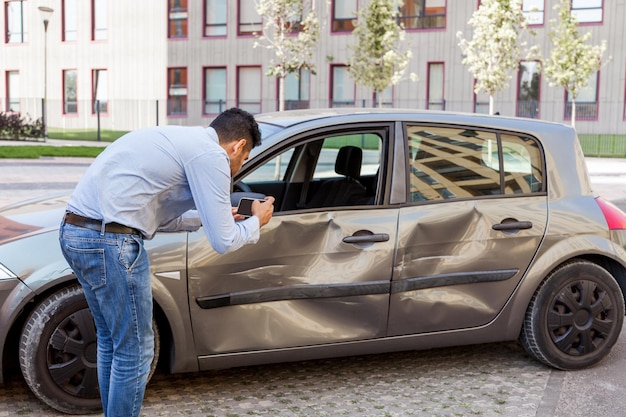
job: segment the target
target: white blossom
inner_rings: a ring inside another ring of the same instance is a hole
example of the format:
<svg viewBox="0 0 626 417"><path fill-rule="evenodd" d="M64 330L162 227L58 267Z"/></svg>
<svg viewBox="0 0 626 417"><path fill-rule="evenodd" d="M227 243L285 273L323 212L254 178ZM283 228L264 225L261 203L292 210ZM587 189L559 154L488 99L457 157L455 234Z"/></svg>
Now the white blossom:
<svg viewBox="0 0 626 417"><path fill-rule="evenodd" d="M348 59L348 71L358 84L372 89L378 99L378 106L382 105L382 97L380 93L387 88L400 82L408 66L413 53L407 47L404 51L402 47L405 36L404 29L397 23L398 11L401 1L395 0L371 0L366 6L359 11L353 32L355 42L348 46L353 55ZM411 74L411 80L417 80L416 74Z"/></svg>
<svg viewBox="0 0 626 417"><path fill-rule="evenodd" d="M607 46L606 40L602 41L600 45L593 46L585 43L591 39L591 32L580 35L578 31L578 24L575 18L570 12L570 0L561 0L560 6L556 4L555 9L560 8L558 24L554 18L550 22L552 26L549 36L553 46L550 56L545 60L544 71L548 77L550 86L562 86L568 93L572 103L572 110L571 123L575 127L576 109L576 99L581 89L587 86L590 76L602 67L602 58Z"/></svg>
<svg viewBox="0 0 626 417"><path fill-rule="evenodd" d="M479 8L473 14L468 23L473 29L473 36L471 40L465 39L462 32L458 32L459 45L464 55L462 62L476 79L475 92L484 91L490 96L490 114L494 113L493 95L508 86L511 77L511 73L516 70L525 52L527 57L536 52L534 48L528 49L526 42L521 40L523 32L527 29L527 21L522 10L522 0L481 0Z"/></svg>
<svg viewBox="0 0 626 417"><path fill-rule="evenodd" d="M302 69L306 69L315 75L315 69L313 63L313 53L319 38L319 21L315 8L314 0L256 0L256 7L258 14L264 18L263 34L258 37L253 47L263 47L274 51L275 56L271 59L267 75L279 78L279 111L284 110L284 80L289 74L297 72Z"/></svg>

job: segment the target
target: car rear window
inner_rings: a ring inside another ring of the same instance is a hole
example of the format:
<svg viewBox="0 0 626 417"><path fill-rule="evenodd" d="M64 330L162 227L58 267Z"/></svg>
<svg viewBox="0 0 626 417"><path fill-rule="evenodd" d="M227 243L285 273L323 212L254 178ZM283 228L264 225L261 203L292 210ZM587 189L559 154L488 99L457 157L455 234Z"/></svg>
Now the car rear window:
<svg viewBox="0 0 626 417"><path fill-rule="evenodd" d="M530 194L543 191L543 177L540 148L534 139L510 134L471 128L462 128L418 125L407 127L409 145L410 201L420 201L518 194Z"/></svg>

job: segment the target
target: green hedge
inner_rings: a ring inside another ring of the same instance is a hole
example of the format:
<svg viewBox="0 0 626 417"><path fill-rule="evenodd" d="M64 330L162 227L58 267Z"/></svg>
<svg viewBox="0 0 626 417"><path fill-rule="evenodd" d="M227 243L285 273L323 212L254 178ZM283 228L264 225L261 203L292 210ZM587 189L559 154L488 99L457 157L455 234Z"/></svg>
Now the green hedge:
<svg viewBox="0 0 626 417"><path fill-rule="evenodd" d="M579 134L578 136L585 156L596 157L626 157L626 135L614 134Z"/></svg>

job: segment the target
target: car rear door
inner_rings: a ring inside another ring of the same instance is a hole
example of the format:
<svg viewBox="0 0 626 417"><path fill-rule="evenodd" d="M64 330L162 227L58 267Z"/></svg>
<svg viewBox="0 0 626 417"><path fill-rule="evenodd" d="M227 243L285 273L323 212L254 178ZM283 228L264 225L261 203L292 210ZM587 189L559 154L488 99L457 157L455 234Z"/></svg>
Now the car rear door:
<svg viewBox="0 0 626 417"><path fill-rule="evenodd" d="M544 236L548 216L542 153L538 141L525 135L477 128L469 126L455 127L410 124L405 127L408 144L405 157L408 174L407 205L400 210L398 246L390 299L389 336L449 330L484 325L496 317L520 281L538 249Z"/></svg>
<svg viewBox="0 0 626 417"><path fill-rule="evenodd" d="M202 360L212 355L310 346L383 337L387 331L391 273L397 235L398 209L379 205L385 188L383 179L378 180L378 170L384 170L391 125L357 125L348 130L335 128L308 134L280 151L282 156L265 155L266 163L250 162L257 169L243 178L248 189L262 193L265 188L285 190L280 207L269 224L262 228L259 242L225 255L219 255L211 249L201 231L190 235L188 260L190 310L196 349ZM305 208L322 181L334 178L335 158L339 147L347 145L364 147L362 175L377 179L372 197L336 207ZM255 173L274 173L272 165L276 160L281 164L280 175L274 184L262 175L256 179ZM293 190L306 194L305 198L293 195ZM372 137L377 143L366 145Z"/></svg>

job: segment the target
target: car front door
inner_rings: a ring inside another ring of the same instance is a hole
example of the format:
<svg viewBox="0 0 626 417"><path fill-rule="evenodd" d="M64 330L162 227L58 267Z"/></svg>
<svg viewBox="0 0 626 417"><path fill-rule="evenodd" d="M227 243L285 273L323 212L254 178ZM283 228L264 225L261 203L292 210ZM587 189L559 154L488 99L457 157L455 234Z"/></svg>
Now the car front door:
<svg viewBox="0 0 626 417"><path fill-rule="evenodd" d="M542 153L537 141L524 135L467 127L406 125L408 176L407 205L400 210L398 250L391 291L389 335L401 335L459 329L483 325L494 319L512 294L541 244L547 221L547 199L543 175Z"/></svg>
<svg viewBox="0 0 626 417"><path fill-rule="evenodd" d="M378 170L384 170L385 148L388 144L390 126L376 126L361 130L331 131L307 136L281 152L281 158L270 154L261 165L252 160L253 172L243 174L243 180L252 191L281 190L279 207L270 223L262 228L259 242L221 256L210 248L202 231L190 234L188 275L191 317L197 351L202 360L212 355L310 346L383 337L387 330L390 285L397 230L398 209L378 205L385 187ZM321 192L325 181L345 181L335 160L345 145L359 147L362 151L360 176L368 180L372 195L350 195L354 200L338 202L332 206L310 207L311 202L327 199L314 198L316 193ZM277 177L273 166L277 161L280 165Z"/></svg>

